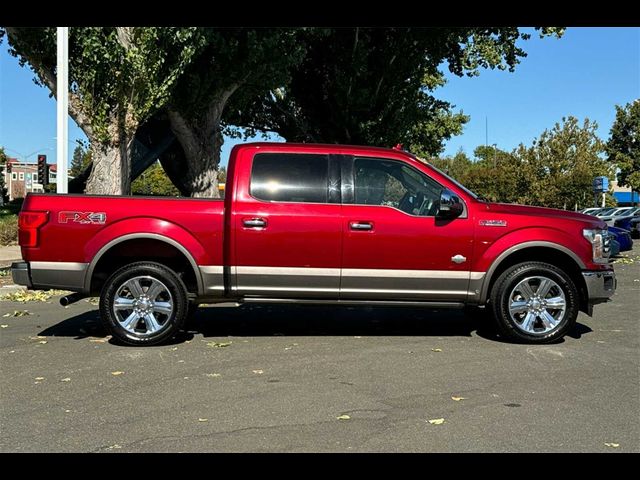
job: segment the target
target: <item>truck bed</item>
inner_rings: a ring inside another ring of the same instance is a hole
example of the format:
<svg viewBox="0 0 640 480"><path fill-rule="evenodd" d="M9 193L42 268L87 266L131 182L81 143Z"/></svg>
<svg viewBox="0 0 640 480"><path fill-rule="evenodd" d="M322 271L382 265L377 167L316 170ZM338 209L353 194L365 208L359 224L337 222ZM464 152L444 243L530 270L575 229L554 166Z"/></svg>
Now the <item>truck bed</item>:
<svg viewBox="0 0 640 480"><path fill-rule="evenodd" d="M224 210L224 202L220 199L206 199L123 196L77 195L30 194L25 199L23 210L48 212L48 222L41 227L39 237L44 240L32 248L22 247L22 256L26 261L67 262L89 263L104 245L119 236L153 232L158 235L169 237L188 248L198 265L222 265Z"/></svg>

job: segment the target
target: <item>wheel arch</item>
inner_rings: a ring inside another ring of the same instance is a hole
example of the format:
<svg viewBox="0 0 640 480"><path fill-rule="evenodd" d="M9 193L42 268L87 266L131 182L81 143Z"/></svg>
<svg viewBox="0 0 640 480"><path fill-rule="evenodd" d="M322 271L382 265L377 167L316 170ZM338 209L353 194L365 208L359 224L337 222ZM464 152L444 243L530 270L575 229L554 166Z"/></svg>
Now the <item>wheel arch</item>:
<svg viewBox="0 0 640 480"><path fill-rule="evenodd" d="M202 296L203 288L203 282L200 270L194 258L188 250L180 243L173 239L160 234L150 233L132 233L115 238L108 242L100 248L90 263L85 277L84 286L84 290L90 293L94 290L93 285L96 268L104 258L108 258L109 253L129 242L139 240L147 240L151 242L158 242L174 249L187 261L191 268L196 284L197 294Z"/></svg>
<svg viewBox="0 0 640 480"><path fill-rule="evenodd" d="M480 297L480 304L484 304L488 301L489 293L497 278L509 267L522 262L531 261L539 261L552 264L564 270L572 279L578 289L580 300L580 310L586 312L588 308L588 297L586 284L580 272L587 267L577 255L565 246L550 241L531 241L515 245L505 250L493 261L488 270L482 286Z"/></svg>

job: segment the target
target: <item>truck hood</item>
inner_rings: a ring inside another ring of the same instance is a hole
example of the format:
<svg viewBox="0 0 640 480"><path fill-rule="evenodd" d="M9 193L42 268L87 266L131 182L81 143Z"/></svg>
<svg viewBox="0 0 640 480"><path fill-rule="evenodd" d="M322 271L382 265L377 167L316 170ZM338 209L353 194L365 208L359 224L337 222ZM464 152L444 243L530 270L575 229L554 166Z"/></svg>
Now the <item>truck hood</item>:
<svg viewBox="0 0 640 480"><path fill-rule="evenodd" d="M606 223L602 220L593 216L576 212L569 211L552 208L528 206L515 204L491 203L487 203L487 211L497 213L535 217L542 217L556 219L569 219L582 222L588 226L594 228L599 228L603 229L607 227Z"/></svg>

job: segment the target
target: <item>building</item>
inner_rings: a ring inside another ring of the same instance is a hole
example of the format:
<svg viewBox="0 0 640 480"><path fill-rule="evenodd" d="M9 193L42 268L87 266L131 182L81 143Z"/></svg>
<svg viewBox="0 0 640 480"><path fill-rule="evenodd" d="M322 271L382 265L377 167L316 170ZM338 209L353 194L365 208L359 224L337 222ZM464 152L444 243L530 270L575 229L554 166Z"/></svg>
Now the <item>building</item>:
<svg viewBox="0 0 640 480"><path fill-rule="evenodd" d="M634 206L640 204L640 192L637 191L633 192L630 187L624 187L618 186L617 181L613 181L612 184L613 196L617 202L618 206Z"/></svg>
<svg viewBox="0 0 640 480"><path fill-rule="evenodd" d="M17 198L24 198L28 192L43 192L44 188L38 176L38 172L37 163L21 162L14 158L7 158L7 164L11 164L11 173L7 175L7 166L3 164L1 174L3 175L9 198L10 201ZM57 166L54 164L47 164L47 168L49 179L49 183L56 183L56 178Z"/></svg>

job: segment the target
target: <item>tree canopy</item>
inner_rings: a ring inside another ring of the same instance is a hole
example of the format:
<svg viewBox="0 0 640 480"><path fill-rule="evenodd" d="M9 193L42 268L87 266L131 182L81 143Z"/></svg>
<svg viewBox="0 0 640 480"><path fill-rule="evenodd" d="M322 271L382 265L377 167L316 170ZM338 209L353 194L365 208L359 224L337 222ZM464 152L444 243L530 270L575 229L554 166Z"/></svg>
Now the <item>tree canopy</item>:
<svg viewBox="0 0 640 480"><path fill-rule="evenodd" d="M166 103L178 78L199 48L197 28L153 27L72 27L69 36L69 113L90 140L93 153L94 167L88 182L88 191L92 193L129 193L129 153L138 126ZM53 97L56 93L56 29L52 27L36 28L6 27L0 30L0 38L6 34L9 40L9 53L18 58L21 66L29 65L34 72L36 83L47 87Z"/></svg>
<svg viewBox="0 0 640 480"><path fill-rule="evenodd" d="M291 71L291 81L244 105L232 105L226 122L250 128L250 133L267 130L275 132L289 141L339 143L387 146L403 143L424 154L433 155L442 151L444 142L452 136L460 133L468 118L461 112L453 112L454 106L435 97L434 92L445 83L443 64L455 75L476 76L484 67L512 71L526 53L516 42L531 38L514 27L490 28L346 28L324 29L299 38L306 51L301 63ZM562 28L540 28L540 36L562 36Z"/></svg>
<svg viewBox="0 0 640 480"><path fill-rule="evenodd" d="M640 99L636 99L623 107L616 105L616 118L612 126L609 139L606 146L608 155L608 160L614 164L619 169L618 178L619 185L631 187L632 191L636 192L640 191Z"/></svg>
<svg viewBox="0 0 640 480"><path fill-rule="evenodd" d="M570 116L555 124L553 128L544 132L528 146L522 145L510 152L484 146L476 147L473 161L461 152L451 158L430 160L434 165L448 173L473 191L492 201L526 204L568 209L593 205L592 181L594 177L602 175L611 178L613 174L612 167L603 159L604 145L597 135L597 124L586 118L581 125L578 119Z"/></svg>

